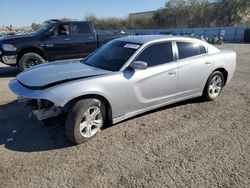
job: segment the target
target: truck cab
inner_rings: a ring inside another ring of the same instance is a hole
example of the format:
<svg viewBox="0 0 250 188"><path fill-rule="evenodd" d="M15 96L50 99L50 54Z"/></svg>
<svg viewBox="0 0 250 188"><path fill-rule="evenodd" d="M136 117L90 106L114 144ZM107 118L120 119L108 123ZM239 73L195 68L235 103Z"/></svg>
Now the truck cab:
<svg viewBox="0 0 250 188"><path fill-rule="evenodd" d="M51 20L34 32L29 34L12 36L3 38L0 41L0 61L5 64L12 66L17 66L22 71L26 70L26 69L42 63L47 62L65 59L76 59L85 57L96 49L103 44L115 38L121 37L121 35L114 35L107 37L100 37L104 40L100 40L92 23L85 21L75 21L63 22L56 20Z"/></svg>

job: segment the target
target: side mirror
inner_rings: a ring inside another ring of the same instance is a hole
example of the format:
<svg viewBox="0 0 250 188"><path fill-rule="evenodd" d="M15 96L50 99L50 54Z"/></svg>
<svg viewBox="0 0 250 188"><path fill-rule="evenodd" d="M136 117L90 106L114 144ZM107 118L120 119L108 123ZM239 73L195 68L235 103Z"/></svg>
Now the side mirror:
<svg viewBox="0 0 250 188"><path fill-rule="evenodd" d="M130 66L132 68L136 70L136 69L143 70L147 69L147 63L143 61L137 61L133 62Z"/></svg>
<svg viewBox="0 0 250 188"><path fill-rule="evenodd" d="M49 31L47 34L48 37L54 36L55 35L54 31Z"/></svg>

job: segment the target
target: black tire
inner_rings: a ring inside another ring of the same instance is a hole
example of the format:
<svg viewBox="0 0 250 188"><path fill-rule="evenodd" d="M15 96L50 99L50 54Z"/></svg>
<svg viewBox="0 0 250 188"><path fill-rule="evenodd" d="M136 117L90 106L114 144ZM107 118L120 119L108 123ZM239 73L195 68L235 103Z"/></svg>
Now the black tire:
<svg viewBox="0 0 250 188"><path fill-rule="evenodd" d="M35 53L27 53L23 55L20 59L18 63L19 67L20 70L23 71L27 69L36 65L44 63L45 61L39 54Z"/></svg>
<svg viewBox="0 0 250 188"><path fill-rule="evenodd" d="M80 123L81 123L85 113L88 110L93 107L98 107L100 110L102 117L102 122L100 128L102 127L105 121L106 111L104 103L98 99L96 99L90 98L92 99L87 99L79 100L73 107L69 112L66 120L65 131L66 134L69 139L70 140L74 143L76 144L80 144L87 141L95 136L98 132L96 132L93 136L89 137L84 137L81 132L80 129Z"/></svg>
<svg viewBox="0 0 250 188"><path fill-rule="evenodd" d="M216 99L220 94L225 83L224 82L224 78L223 74L219 71L216 71L214 72L210 75L208 79L205 87L203 93L203 98L206 100L211 101ZM218 96L213 97L211 96L209 87L210 87L212 80L216 77L220 77L221 79L221 88L218 94L216 95Z"/></svg>

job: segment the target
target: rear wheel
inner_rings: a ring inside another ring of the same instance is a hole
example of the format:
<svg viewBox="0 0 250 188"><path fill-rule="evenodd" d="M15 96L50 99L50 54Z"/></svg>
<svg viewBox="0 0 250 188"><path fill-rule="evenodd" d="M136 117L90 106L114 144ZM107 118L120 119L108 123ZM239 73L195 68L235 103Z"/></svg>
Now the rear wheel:
<svg viewBox="0 0 250 188"><path fill-rule="evenodd" d="M33 53L28 53L24 54L20 59L19 62L19 68L22 72L23 71L34 66L44 63L45 61L39 54Z"/></svg>
<svg viewBox="0 0 250 188"><path fill-rule="evenodd" d="M212 100L216 99L220 94L224 85L224 78L223 74L219 71L216 71L212 73L208 79L208 80L204 89L203 93L203 97L206 99L211 101Z"/></svg>
<svg viewBox="0 0 250 188"><path fill-rule="evenodd" d="M87 141L95 136L101 129L104 123L105 119L106 112L105 110L105 106L103 102L97 99L84 99L77 102L70 111L67 118L65 128L66 134L69 139L73 142L77 144L80 144Z"/></svg>

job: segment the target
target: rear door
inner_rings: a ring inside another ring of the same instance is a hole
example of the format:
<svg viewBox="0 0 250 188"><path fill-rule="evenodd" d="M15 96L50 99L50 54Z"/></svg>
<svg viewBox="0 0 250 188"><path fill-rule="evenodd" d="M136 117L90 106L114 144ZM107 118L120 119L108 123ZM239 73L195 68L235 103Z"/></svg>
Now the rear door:
<svg viewBox="0 0 250 188"><path fill-rule="evenodd" d="M95 33L93 32L88 23L88 22L73 22L70 24L71 32L71 43L73 51L72 53L74 54L75 58L81 58L86 56L92 52L97 48L97 37Z"/></svg>
<svg viewBox="0 0 250 188"><path fill-rule="evenodd" d="M176 43L178 50L178 63L179 67L178 84L176 98L182 98L198 94L202 92L208 78L213 68L213 63L212 59L207 53L207 49L202 45L197 43L181 41L177 41Z"/></svg>

